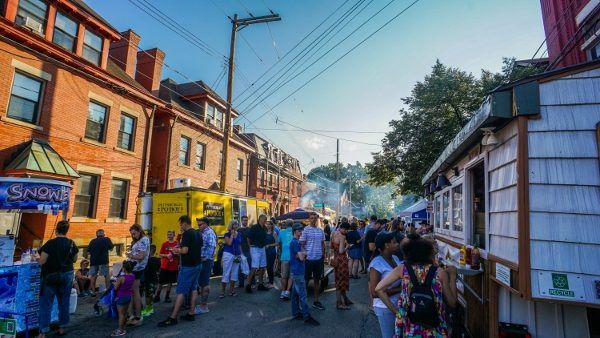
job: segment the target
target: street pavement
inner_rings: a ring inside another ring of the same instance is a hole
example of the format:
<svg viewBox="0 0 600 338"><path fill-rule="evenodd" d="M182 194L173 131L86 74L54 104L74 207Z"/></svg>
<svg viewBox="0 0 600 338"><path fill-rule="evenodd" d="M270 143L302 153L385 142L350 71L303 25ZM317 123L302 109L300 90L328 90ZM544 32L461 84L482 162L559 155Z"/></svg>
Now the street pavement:
<svg viewBox="0 0 600 338"><path fill-rule="evenodd" d="M319 298L327 310L311 309L311 314L322 324L316 327L305 324L301 321L291 320L291 303L279 300L279 290L273 289L267 292L256 291L252 294L247 294L241 289L237 289L237 297L218 298L220 277L211 278L211 294L209 300L209 313L196 316L196 320L192 322L179 321L178 325L166 328L158 328L157 323L167 318L172 308L172 304L159 303L155 305L155 312L151 317L146 317L142 326L128 329L128 337L180 337L184 336L197 337L381 337L376 317L368 311L367 281L365 274L358 280L351 279L349 297L355 303L349 311L335 310L336 301L332 273L327 290ZM116 320L109 319L104 315L96 318L93 313L94 298L87 297L79 300L77 311L71 318L71 323L66 329L70 337L108 337L117 325ZM309 305L312 304L312 290L309 290Z"/></svg>

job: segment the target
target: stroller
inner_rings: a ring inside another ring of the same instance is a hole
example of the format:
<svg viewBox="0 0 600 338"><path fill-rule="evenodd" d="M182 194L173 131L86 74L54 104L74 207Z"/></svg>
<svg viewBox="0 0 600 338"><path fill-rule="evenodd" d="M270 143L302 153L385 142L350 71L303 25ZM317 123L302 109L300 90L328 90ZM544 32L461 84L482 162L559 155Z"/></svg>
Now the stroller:
<svg viewBox="0 0 600 338"><path fill-rule="evenodd" d="M95 317L100 317L105 311L104 307L108 308L107 309L108 318L118 318L118 315L116 305L116 291L113 284L111 283L109 288L102 294L94 304L93 309Z"/></svg>
<svg viewBox="0 0 600 338"><path fill-rule="evenodd" d="M116 304L116 291L113 283L115 280L115 278L121 275L122 271L122 266L118 263L113 266L113 275L115 277L111 278L111 282L109 288L105 290L95 303L93 307L95 317L100 317L105 311L104 307L108 308L107 309L107 314L108 318L118 318L118 314ZM114 272L119 271L115 274Z"/></svg>

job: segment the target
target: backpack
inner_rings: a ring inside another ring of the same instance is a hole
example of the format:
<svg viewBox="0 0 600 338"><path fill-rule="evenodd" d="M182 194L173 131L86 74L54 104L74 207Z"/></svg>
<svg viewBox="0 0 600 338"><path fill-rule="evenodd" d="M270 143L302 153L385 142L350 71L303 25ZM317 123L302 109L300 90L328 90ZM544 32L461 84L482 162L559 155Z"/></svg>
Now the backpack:
<svg viewBox="0 0 600 338"><path fill-rule="evenodd" d="M440 323L437 306L435 302L431 286L436 275L437 267L432 265L429 270L423 283L419 282L412 267L409 264L405 265L411 281L412 285L409 296L409 302L408 317L412 323L420 325L427 328L433 328L438 327Z"/></svg>

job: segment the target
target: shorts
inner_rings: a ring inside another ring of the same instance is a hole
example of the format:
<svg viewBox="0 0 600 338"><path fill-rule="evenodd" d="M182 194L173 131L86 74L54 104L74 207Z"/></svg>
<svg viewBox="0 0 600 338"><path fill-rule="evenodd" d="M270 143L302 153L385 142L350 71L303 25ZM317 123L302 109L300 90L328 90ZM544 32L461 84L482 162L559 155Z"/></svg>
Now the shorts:
<svg viewBox="0 0 600 338"><path fill-rule="evenodd" d="M214 262L213 260L207 260L202 262L201 267L199 274L198 281L198 286L201 287L205 287L209 285L211 275Z"/></svg>
<svg viewBox="0 0 600 338"><path fill-rule="evenodd" d="M155 294L156 288L156 280L152 281L145 281L143 286L144 288L144 294L147 296L151 296Z"/></svg>
<svg viewBox="0 0 600 338"><path fill-rule="evenodd" d="M324 263L323 259L318 259L320 260L306 260L305 263L305 278L307 281L311 279L311 276L314 280L318 280L322 279L324 271Z"/></svg>
<svg viewBox="0 0 600 338"><path fill-rule="evenodd" d="M256 247L252 247L250 248L251 258L251 268L254 269L260 268L264 268L267 266L266 255L266 251L264 247L262 248Z"/></svg>
<svg viewBox="0 0 600 338"><path fill-rule="evenodd" d="M281 278L286 278L286 279L290 278L290 261L281 261Z"/></svg>
<svg viewBox="0 0 600 338"><path fill-rule="evenodd" d="M363 255L362 252L362 248L359 246L355 246L348 250L348 254L349 258L356 260L361 259Z"/></svg>
<svg viewBox="0 0 600 338"><path fill-rule="evenodd" d="M89 275L90 277L94 277L99 275L102 276L108 276L109 274L109 268L108 264L102 264L104 265L91 266L89 271Z"/></svg>
<svg viewBox="0 0 600 338"><path fill-rule="evenodd" d="M144 270L140 270L138 271L134 271L132 272L135 277L135 280L143 280L144 278L143 279L145 272Z"/></svg>
<svg viewBox="0 0 600 338"><path fill-rule="evenodd" d="M122 307L128 307L131 301L132 296L126 296L122 297L117 297L115 301L116 305Z"/></svg>
<svg viewBox="0 0 600 338"><path fill-rule="evenodd" d="M199 266L187 267L182 266L180 269L177 280L176 294L182 294L186 295L195 290L196 290L198 283L198 279L201 268L201 265L197 265Z"/></svg>
<svg viewBox="0 0 600 338"><path fill-rule="evenodd" d="M222 258L222 269L223 269L221 282L226 283L238 281L238 272L240 264L240 256L235 257L232 253L224 252ZM237 259L237 262L234 261Z"/></svg>
<svg viewBox="0 0 600 338"><path fill-rule="evenodd" d="M161 269L159 272L159 283L160 285L171 284L175 284L177 281L178 271L176 270L167 270Z"/></svg>

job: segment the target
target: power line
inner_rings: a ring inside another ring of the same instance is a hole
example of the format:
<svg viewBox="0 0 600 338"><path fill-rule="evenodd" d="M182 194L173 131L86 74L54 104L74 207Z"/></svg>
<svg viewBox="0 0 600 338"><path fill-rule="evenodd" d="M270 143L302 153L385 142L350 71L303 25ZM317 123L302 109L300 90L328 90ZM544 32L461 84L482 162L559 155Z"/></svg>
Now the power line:
<svg viewBox="0 0 600 338"><path fill-rule="evenodd" d="M369 134L385 134L386 132L372 131L368 131L346 130L325 130L311 129L311 131L318 132L339 133L348 133ZM247 128L245 129L254 130L258 130L279 131L289 131L306 132L306 130L298 129L292 129L270 128L260 128L254 127L256 128Z"/></svg>
<svg viewBox="0 0 600 338"><path fill-rule="evenodd" d="M366 37L353 47L326 67L295 90L290 94L273 106L271 107L275 108L280 105L284 102L290 97L302 89L333 66L352 52L373 36L391 23L420 1L421 0L414 0L414 1L393 17L386 22L376 30L372 33ZM269 112L267 111L262 114L251 122L254 123L260 119Z"/></svg>
<svg viewBox="0 0 600 338"><path fill-rule="evenodd" d="M286 124L301 130L307 132L320 136L329 138L333 139L337 139L349 142L367 145L369 145L381 147L381 145L380 144L376 144L359 141L355 140L337 137L324 134L313 131L308 129L302 128L292 124L279 119L278 121L284 124Z"/></svg>

